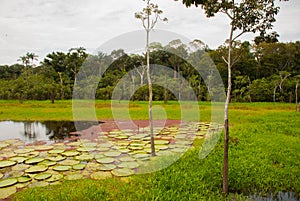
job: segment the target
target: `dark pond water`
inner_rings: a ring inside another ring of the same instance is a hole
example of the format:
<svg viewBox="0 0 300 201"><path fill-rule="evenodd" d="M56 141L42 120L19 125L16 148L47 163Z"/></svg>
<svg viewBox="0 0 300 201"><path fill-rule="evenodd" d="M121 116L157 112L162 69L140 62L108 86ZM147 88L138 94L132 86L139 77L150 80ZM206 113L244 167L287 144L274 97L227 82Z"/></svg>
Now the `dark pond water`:
<svg viewBox="0 0 300 201"><path fill-rule="evenodd" d="M18 138L28 143L36 141L59 141L65 138L70 137L70 132L76 131L75 123L71 121L46 121L42 122L34 121L0 121L0 140L2 140ZM100 124L97 122L80 122L81 129L86 129L94 125Z"/></svg>
<svg viewBox="0 0 300 201"><path fill-rule="evenodd" d="M262 196L258 195L253 195L249 196L249 200L258 201L299 201L300 199L298 195L297 195L293 192L280 192L276 195L272 193L267 197Z"/></svg>

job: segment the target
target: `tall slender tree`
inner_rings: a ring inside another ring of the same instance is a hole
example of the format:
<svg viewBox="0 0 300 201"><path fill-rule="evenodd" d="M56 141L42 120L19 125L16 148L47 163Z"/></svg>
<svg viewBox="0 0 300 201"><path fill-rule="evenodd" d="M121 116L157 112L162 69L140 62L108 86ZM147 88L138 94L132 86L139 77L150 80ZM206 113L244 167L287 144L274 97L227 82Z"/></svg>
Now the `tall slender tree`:
<svg viewBox="0 0 300 201"><path fill-rule="evenodd" d="M229 189L228 182L228 153L229 131L229 126L228 113L230 100L230 96L232 87L232 69L234 62L235 58L233 58L233 46L235 41L241 36L246 33L251 32L255 33L259 32L261 37L266 34L266 30L271 29L275 21L275 17L279 11L279 7L275 6L275 0L206 0L183 0L183 4L185 4L188 8L192 5L199 6L199 4L203 10L204 8L205 13L208 18L212 17L219 13L225 14L225 16L230 20L229 29L229 36L227 40L227 56L222 58L227 65L228 73L228 81L227 96L224 109L225 113L224 118L224 128L225 132L224 137L224 156L223 179L223 193L227 194Z"/></svg>
<svg viewBox="0 0 300 201"><path fill-rule="evenodd" d="M149 46L150 40L150 34L151 30L153 30L158 21L159 20L163 21L167 21L167 18L161 18L161 13L162 15L163 11L159 9L158 5L156 4L151 3L150 0L142 0L146 2L146 7L141 10L143 11L137 12L135 14L135 18L141 20L144 30L145 28L146 34L146 61L147 69L146 71L148 83L149 93L149 115L150 127L151 147L151 155L155 157L155 149L154 140L153 125L152 104L153 95L152 88L152 83L150 73L150 50Z"/></svg>

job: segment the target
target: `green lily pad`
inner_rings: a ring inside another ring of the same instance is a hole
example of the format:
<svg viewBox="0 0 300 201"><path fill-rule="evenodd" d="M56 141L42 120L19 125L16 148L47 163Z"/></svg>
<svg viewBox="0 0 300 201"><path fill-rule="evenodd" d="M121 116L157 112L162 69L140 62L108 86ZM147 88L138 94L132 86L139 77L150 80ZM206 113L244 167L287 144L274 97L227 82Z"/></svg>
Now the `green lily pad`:
<svg viewBox="0 0 300 201"><path fill-rule="evenodd" d="M13 151L17 154L24 154L34 151L34 149L25 148L23 149L17 149Z"/></svg>
<svg viewBox="0 0 300 201"><path fill-rule="evenodd" d="M127 156L123 156L125 157L120 157L118 160L122 162L126 162L135 161L135 159L131 157Z"/></svg>
<svg viewBox="0 0 300 201"><path fill-rule="evenodd" d="M121 155L122 153L118 151L108 151L110 152L105 152L104 155L108 157L117 157Z"/></svg>
<svg viewBox="0 0 300 201"><path fill-rule="evenodd" d="M102 152L105 152L111 149L108 147L99 147L95 150Z"/></svg>
<svg viewBox="0 0 300 201"><path fill-rule="evenodd" d="M77 147L82 145L82 143L78 141L76 142L71 142L67 143L68 146L72 146Z"/></svg>
<svg viewBox="0 0 300 201"><path fill-rule="evenodd" d="M85 161L89 161L94 159L94 156L89 154L84 154L82 155L76 156L75 158L76 160Z"/></svg>
<svg viewBox="0 0 300 201"><path fill-rule="evenodd" d="M167 140L155 140L155 145L164 145L169 144L169 141Z"/></svg>
<svg viewBox="0 0 300 201"><path fill-rule="evenodd" d="M4 175L1 173L0 174L0 179L2 179Z"/></svg>
<svg viewBox="0 0 300 201"><path fill-rule="evenodd" d="M43 161L37 164L41 165L52 166L53 166L57 164L57 162L48 160L45 160Z"/></svg>
<svg viewBox="0 0 300 201"><path fill-rule="evenodd" d="M41 173L37 174L34 178L34 179L39 180L44 180L49 178L53 175L49 173Z"/></svg>
<svg viewBox="0 0 300 201"><path fill-rule="evenodd" d="M47 158L48 160L58 162L66 159L67 158L59 155L54 157L49 157Z"/></svg>
<svg viewBox="0 0 300 201"><path fill-rule="evenodd" d="M40 146L35 146L34 150L35 149L37 151L49 151L53 149L54 147L50 145L42 145Z"/></svg>
<svg viewBox="0 0 300 201"><path fill-rule="evenodd" d="M99 149L100 147L104 147L109 148L113 146L112 144L108 143L103 143L101 144L98 145Z"/></svg>
<svg viewBox="0 0 300 201"><path fill-rule="evenodd" d="M83 177L83 175L81 174L69 174L65 176L64 179L67 180L76 180L84 178Z"/></svg>
<svg viewBox="0 0 300 201"><path fill-rule="evenodd" d="M99 144L94 142L90 142L88 143L83 143L82 146L85 147L95 147Z"/></svg>
<svg viewBox="0 0 300 201"><path fill-rule="evenodd" d="M62 149L53 149L47 152L50 154L59 154L64 152L66 150Z"/></svg>
<svg viewBox="0 0 300 201"><path fill-rule="evenodd" d="M62 156L71 157L76 156L80 154L78 151L66 151L60 154L64 155Z"/></svg>
<svg viewBox="0 0 300 201"><path fill-rule="evenodd" d="M28 159L28 158L20 156L15 156L17 157L13 157L8 160L15 161L18 163L22 163L26 160Z"/></svg>
<svg viewBox="0 0 300 201"><path fill-rule="evenodd" d="M129 146L128 148L131 150L135 151L139 150L143 150L145 148L141 146Z"/></svg>
<svg viewBox="0 0 300 201"><path fill-rule="evenodd" d="M99 170L106 171L110 171L116 168L117 166L113 164L104 164L100 166L99 165Z"/></svg>
<svg viewBox="0 0 300 201"><path fill-rule="evenodd" d="M74 166L73 164L72 169L77 170L83 170L86 166L86 164L77 164L75 165Z"/></svg>
<svg viewBox="0 0 300 201"><path fill-rule="evenodd" d="M67 171L71 169L72 167L71 166L59 165L58 166L54 166L53 169L53 170L62 172L63 171Z"/></svg>
<svg viewBox="0 0 300 201"><path fill-rule="evenodd" d="M14 171L22 171L27 169L31 166L29 165L22 164L18 164L12 167L13 172Z"/></svg>
<svg viewBox="0 0 300 201"><path fill-rule="evenodd" d="M129 176L134 174L135 172L131 169L127 168L123 168L121 169L115 169L110 172L115 176L120 177L122 177Z"/></svg>
<svg viewBox="0 0 300 201"><path fill-rule="evenodd" d="M35 157L33 158L27 159L25 162L25 164L30 164L30 165L39 163L45 160L43 159L45 158Z"/></svg>
<svg viewBox="0 0 300 201"><path fill-rule="evenodd" d="M166 150L170 147L169 146L165 145L157 145L156 144L155 149L160 150Z"/></svg>
<svg viewBox="0 0 300 201"><path fill-rule="evenodd" d="M17 183L19 181L15 178L10 178L2 180L0 182L0 188L2 188L6 187L11 186Z"/></svg>
<svg viewBox="0 0 300 201"><path fill-rule="evenodd" d="M26 170L24 171L27 173L37 173L46 171L48 168L48 166L44 165L34 165L36 166L32 166Z"/></svg>
<svg viewBox="0 0 300 201"><path fill-rule="evenodd" d="M98 158L95 160L99 163L105 164L112 163L116 160L115 159L110 157L104 157L102 158Z"/></svg>
<svg viewBox="0 0 300 201"><path fill-rule="evenodd" d="M20 177L24 175L24 172L20 171L9 171L11 172L6 172L6 175L10 177L14 177L15 178Z"/></svg>
<svg viewBox="0 0 300 201"><path fill-rule="evenodd" d="M24 183L28 182L32 180L33 179L27 176L20 176L22 177L18 177L17 179L19 183Z"/></svg>
<svg viewBox="0 0 300 201"><path fill-rule="evenodd" d="M68 160L65 160L61 162L60 161L60 165L67 166L72 166L80 163L80 161L76 160L66 159Z"/></svg>
<svg viewBox="0 0 300 201"><path fill-rule="evenodd" d="M0 149L10 146L10 144L6 143L0 143Z"/></svg>
<svg viewBox="0 0 300 201"><path fill-rule="evenodd" d="M31 151L33 152L28 153L28 156L32 157L36 157L39 156L40 152L36 151Z"/></svg>
<svg viewBox="0 0 300 201"><path fill-rule="evenodd" d="M118 140L123 140L128 139L128 136L124 135L120 135L120 136L113 137Z"/></svg>
<svg viewBox="0 0 300 201"><path fill-rule="evenodd" d="M34 182L29 185L30 188L38 187L42 187L49 186L49 183L45 181L37 181L39 182Z"/></svg>
<svg viewBox="0 0 300 201"><path fill-rule="evenodd" d="M60 180L64 177L63 176L62 174L52 174L52 176L45 181L50 182L55 182Z"/></svg>
<svg viewBox="0 0 300 201"><path fill-rule="evenodd" d="M6 153L2 153L0 156L0 157L5 158L9 158L18 156L16 153L12 152L4 152Z"/></svg>
<svg viewBox="0 0 300 201"><path fill-rule="evenodd" d="M122 162L117 165L118 167L123 168L127 168L134 169L139 167L141 165L139 163L132 161L128 161L130 162Z"/></svg>
<svg viewBox="0 0 300 201"><path fill-rule="evenodd" d="M91 179L99 180L108 178L112 177L112 174L109 172L97 171L99 172L94 172L94 173L90 175Z"/></svg>
<svg viewBox="0 0 300 201"><path fill-rule="evenodd" d="M81 148L77 148L77 151L82 152L90 152L96 150L96 147L79 147Z"/></svg>
<svg viewBox="0 0 300 201"><path fill-rule="evenodd" d="M17 162L16 161L4 160L5 161L0 161L0 168L3 168L12 166L16 164Z"/></svg>
<svg viewBox="0 0 300 201"><path fill-rule="evenodd" d="M15 193L16 193L17 190L15 186L10 186L12 187L0 188L0 200L5 199L9 197Z"/></svg>
<svg viewBox="0 0 300 201"><path fill-rule="evenodd" d="M22 183L18 183L13 186L16 187L18 189L24 188L28 186L31 182L30 181L28 182Z"/></svg>

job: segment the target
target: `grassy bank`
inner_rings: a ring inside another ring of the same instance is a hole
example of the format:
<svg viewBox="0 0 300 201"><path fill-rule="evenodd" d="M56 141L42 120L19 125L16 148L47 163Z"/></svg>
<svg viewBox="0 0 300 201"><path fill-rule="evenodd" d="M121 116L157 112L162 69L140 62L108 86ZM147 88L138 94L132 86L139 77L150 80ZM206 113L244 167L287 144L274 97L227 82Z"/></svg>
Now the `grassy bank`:
<svg viewBox="0 0 300 201"><path fill-rule="evenodd" d="M189 150L181 159L166 169L148 175L136 175L132 177L123 179L113 178L100 181L87 180L69 181L54 186L28 189L19 192L14 196L14 200L163 200L248 200L247 195L255 193L265 195L271 192L276 193L280 191L300 193L300 160L300 113L294 112L294 105L290 104L256 103L251 104L233 103L230 109L230 119L231 133L229 157L229 183L231 195L224 197L221 192L222 180L223 141L222 137L213 151L205 159L200 160L198 156L202 141L195 141L194 147ZM20 107L18 103L0 102L1 108L1 119L14 119L14 112L17 119L22 120L22 114L28 113L28 118L38 120L52 119L59 120L72 120L72 115L71 111L72 105L70 101L62 101L52 105L47 102L29 102ZM137 102L131 107L136 109L129 112L134 119L147 119L147 102ZM109 112L109 101L98 101L96 105L98 119L110 119L109 113L101 114L105 106ZM179 112L179 106L174 101L165 106L169 118L176 118ZM209 120L210 114L210 106L207 102L200 104L203 119ZM34 114L43 111L52 111L52 114ZM35 110L30 108L36 104ZM57 114L55 119L55 110Z"/></svg>

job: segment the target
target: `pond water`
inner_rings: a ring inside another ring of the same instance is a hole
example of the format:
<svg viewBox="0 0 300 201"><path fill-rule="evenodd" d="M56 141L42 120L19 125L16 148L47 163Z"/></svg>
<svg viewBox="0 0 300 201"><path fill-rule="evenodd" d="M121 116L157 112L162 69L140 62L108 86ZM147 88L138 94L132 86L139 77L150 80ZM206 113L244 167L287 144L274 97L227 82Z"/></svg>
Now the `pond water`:
<svg viewBox="0 0 300 201"><path fill-rule="evenodd" d="M280 192L276 195L272 193L267 197L262 196L258 195L251 195L249 196L249 200L258 201L299 201L300 199L300 197L293 192Z"/></svg>
<svg viewBox="0 0 300 201"><path fill-rule="evenodd" d="M36 121L0 121L0 140L13 139L20 139L24 142L29 143L37 141L44 141L48 142L55 141L59 141L64 139L70 137L70 132L76 131L75 123L72 121L46 121L42 122ZM81 122L81 128L83 124L86 129L100 122Z"/></svg>

